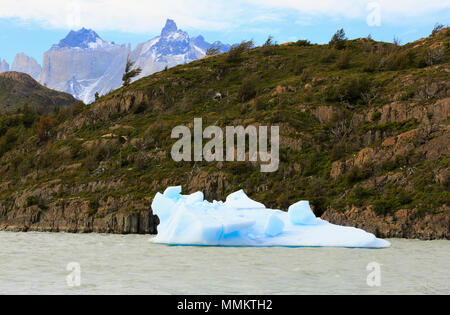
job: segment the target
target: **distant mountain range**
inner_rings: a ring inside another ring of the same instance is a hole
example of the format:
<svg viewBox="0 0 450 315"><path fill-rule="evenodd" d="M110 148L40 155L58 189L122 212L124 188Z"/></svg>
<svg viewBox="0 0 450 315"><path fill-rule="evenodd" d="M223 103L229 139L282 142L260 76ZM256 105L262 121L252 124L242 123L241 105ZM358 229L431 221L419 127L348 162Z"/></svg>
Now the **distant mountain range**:
<svg viewBox="0 0 450 315"><path fill-rule="evenodd" d="M137 79L174 66L187 63L204 57L208 48L221 46L221 52L227 52L232 46L219 42L209 43L201 36L190 38L187 33L179 29L173 20L168 19L160 35L144 43L139 44L133 51L129 45L120 45L103 40L95 31L83 28L77 31L72 31L56 45L54 45L44 54L42 68L36 60L22 53L17 55L11 67L6 61L0 59L0 72L14 71L26 73L42 84L52 89L69 93L86 103L93 102L95 93L102 95L120 87L122 83L122 77L128 55L135 63L135 67L140 67L143 71Z"/></svg>

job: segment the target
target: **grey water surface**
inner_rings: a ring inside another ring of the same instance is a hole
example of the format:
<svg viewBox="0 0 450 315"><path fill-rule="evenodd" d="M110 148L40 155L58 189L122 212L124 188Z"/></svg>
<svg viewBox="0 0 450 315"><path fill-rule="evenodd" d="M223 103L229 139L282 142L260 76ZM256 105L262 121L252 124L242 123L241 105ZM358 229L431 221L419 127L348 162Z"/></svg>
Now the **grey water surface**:
<svg viewBox="0 0 450 315"><path fill-rule="evenodd" d="M149 241L150 236L136 235L73 234L57 233L20 233L0 232L0 294L238 294L255 295L278 294L450 294L450 241L391 240L392 248L382 250L337 248L228 248L206 247L174 247L154 244ZM67 269L68 265L77 269Z"/></svg>

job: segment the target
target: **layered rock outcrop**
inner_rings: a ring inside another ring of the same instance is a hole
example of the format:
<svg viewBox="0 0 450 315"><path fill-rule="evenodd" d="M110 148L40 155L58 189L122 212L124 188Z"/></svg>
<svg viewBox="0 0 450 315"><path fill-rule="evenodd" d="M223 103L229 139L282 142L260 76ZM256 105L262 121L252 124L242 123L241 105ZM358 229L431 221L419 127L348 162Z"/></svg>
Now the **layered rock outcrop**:
<svg viewBox="0 0 450 315"><path fill-rule="evenodd" d="M330 210L324 213L322 219L338 225L357 227L374 234L381 238L401 238L426 240L445 239L450 239L450 207L444 207L433 214L421 214L417 209L407 210L399 210L394 213L383 216L376 215L372 209L368 208L364 209L353 207L342 211Z"/></svg>

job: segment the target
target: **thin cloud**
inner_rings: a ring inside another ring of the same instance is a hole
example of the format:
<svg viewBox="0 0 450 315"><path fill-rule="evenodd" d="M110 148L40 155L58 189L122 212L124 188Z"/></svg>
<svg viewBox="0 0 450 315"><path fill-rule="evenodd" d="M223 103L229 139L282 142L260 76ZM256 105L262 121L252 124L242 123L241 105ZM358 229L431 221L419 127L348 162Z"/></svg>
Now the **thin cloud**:
<svg viewBox="0 0 450 315"><path fill-rule="evenodd" d="M159 31L166 18L173 18L181 25L188 28L226 31L239 28L243 25L274 21L293 11L299 13L298 22L314 22L308 17L323 16L332 18L365 19L368 13L368 4L374 2L380 5L383 21L394 23L404 21L406 17L426 17L431 20L436 13L450 9L450 0L378 0L374 1L334 0L222 0L166 0L162 1L118 0L74 0L70 1L50 0L22 0L8 1L2 0L0 7L0 18L16 18L29 22L38 23L46 28L67 29L84 26L101 31L118 31L140 33L146 33Z"/></svg>
<svg viewBox="0 0 450 315"><path fill-rule="evenodd" d="M395 22L402 18L409 17L417 17L428 16L432 18L432 14L450 9L450 0L358 0L320 0L316 1L306 0L247 0L248 2L278 9L283 8L296 10L301 13L312 15L321 15L335 17L342 17L354 19L365 19L368 13L368 6L373 3L378 4L385 20Z"/></svg>
<svg viewBox="0 0 450 315"><path fill-rule="evenodd" d="M233 18L241 13L238 5L234 8L230 5L230 1L225 2L202 0L167 0L163 1L115 0L75 0L71 1L49 0L42 0L38 2L33 0L17 0L2 3L0 7L0 18L18 18L40 23L43 27L65 29L80 26L90 27L99 30L118 30L126 32L134 32L143 33L160 29L166 18L173 18L181 24L193 28L205 28L215 30L231 27Z"/></svg>

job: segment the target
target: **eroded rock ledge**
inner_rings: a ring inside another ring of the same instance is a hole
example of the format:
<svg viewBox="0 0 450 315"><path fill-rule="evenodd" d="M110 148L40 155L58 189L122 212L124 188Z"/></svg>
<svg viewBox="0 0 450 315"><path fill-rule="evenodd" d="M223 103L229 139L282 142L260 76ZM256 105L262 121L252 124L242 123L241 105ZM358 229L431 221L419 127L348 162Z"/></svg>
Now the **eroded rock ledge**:
<svg viewBox="0 0 450 315"><path fill-rule="evenodd" d="M3 204L0 208L0 231L26 232L30 231L45 232L92 233L130 234L156 234L159 220L150 210L127 212L104 210L94 214L90 213L87 204L75 201L69 205L63 206L52 206L47 210L42 210L35 206L14 211L7 211ZM345 226L351 226L363 229L374 234L380 238L400 238L425 240L450 239L450 208L446 207L438 211L438 213L421 215L417 210L401 210L385 216L377 216L373 210L353 207L344 211L329 210L321 217L332 223Z"/></svg>
<svg viewBox="0 0 450 315"><path fill-rule="evenodd" d="M118 211L104 210L94 214L88 207L88 203L79 201L74 201L67 205L52 205L48 210L41 210L38 206L34 206L13 211L7 211L5 207L0 205L0 230L6 231L21 232L35 231L40 232L96 233L127 234L156 234L159 221L157 217L153 215L151 210L133 211Z"/></svg>
<svg viewBox="0 0 450 315"><path fill-rule="evenodd" d="M322 218L332 223L340 225L358 227L374 234L380 238L400 238L425 240L450 239L450 207L441 208L436 214L422 214L415 210L400 210L394 213L383 216L377 216L372 209L368 208L364 209L354 207L343 212L331 210L325 212Z"/></svg>

